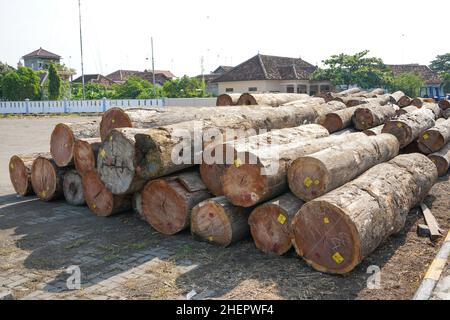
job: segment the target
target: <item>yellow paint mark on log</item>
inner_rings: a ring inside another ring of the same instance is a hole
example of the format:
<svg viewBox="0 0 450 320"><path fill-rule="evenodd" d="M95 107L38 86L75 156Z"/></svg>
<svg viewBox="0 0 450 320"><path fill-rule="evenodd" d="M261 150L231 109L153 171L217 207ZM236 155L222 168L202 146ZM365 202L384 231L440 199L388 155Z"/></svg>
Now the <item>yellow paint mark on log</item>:
<svg viewBox="0 0 450 320"><path fill-rule="evenodd" d="M234 166L237 168L239 168L242 164L240 160L241 159L236 159L234 162Z"/></svg>
<svg viewBox="0 0 450 320"><path fill-rule="evenodd" d="M313 182L310 177L306 177L303 182L306 187L309 188Z"/></svg>
<svg viewBox="0 0 450 320"><path fill-rule="evenodd" d="M400 128L402 128L402 123L397 123L397 127Z"/></svg>
<svg viewBox="0 0 450 320"><path fill-rule="evenodd" d="M213 236L209 236L208 239L211 243L214 239Z"/></svg>
<svg viewBox="0 0 450 320"><path fill-rule="evenodd" d="M344 259L340 253L338 252L336 252L332 257L334 261L338 264L341 264L344 260Z"/></svg>
<svg viewBox="0 0 450 320"><path fill-rule="evenodd" d="M107 157L106 156L106 151L103 149L101 149L100 153L100 157L103 158Z"/></svg>
<svg viewBox="0 0 450 320"><path fill-rule="evenodd" d="M279 223L283 225L286 221L286 216L284 214L280 213L277 220L278 220Z"/></svg>
<svg viewBox="0 0 450 320"><path fill-rule="evenodd" d="M315 181L314 179L314 184L317 185L319 185L320 182L317 178Z"/></svg>
<svg viewBox="0 0 450 320"><path fill-rule="evenodd" d="M10 167L12 169L14 169L14 166L11 162Z"/></svg>
<svg viewBox="0 0 450 320"><path fill-rule="evenodd" d="M115 119L112 119L112 123L115 124Z"/></svg>
<svg viewBox="0 0 450 320"><path fill-rule="evenodd" d="M330 222L328 217L324 217L323 222L324 220L324 224L329 224Z"/></svg>
<svg viewBox="0 0 450 320"><path fill-rule="evenodd" d="M113 139L112 135L110 135L109 139L110 143Z"/></svg>
<svg viewBox="0 0 450 320"><path fill-rule="evenodd" d="M46 191L42 191L41 193L41 197L44 198L46 198L47 194Z"/></svg>
<svg viewBox="0 0 450 320"><path fill-rule="evenodd" d="M429 138L429 134L428 133L424 133L423 135L423 139L426 140L430 139Z"/></svg>
<svg viewBox="0 0 450 320"><path fill-rule="evenodd" d="M93 209L96 209L97 208L96 204L93 204Z"/></svg>

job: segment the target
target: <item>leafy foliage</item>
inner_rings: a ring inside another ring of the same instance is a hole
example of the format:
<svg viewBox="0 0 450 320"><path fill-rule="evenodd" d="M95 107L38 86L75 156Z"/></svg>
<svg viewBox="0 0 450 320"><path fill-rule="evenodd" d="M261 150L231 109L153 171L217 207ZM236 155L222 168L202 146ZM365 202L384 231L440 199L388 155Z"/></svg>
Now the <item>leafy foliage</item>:
<svg viewBox="0 0 450 320"><path fill-rule="evenodd" d="M86 83L85 87L86 93L86 99L91 100L96 100L100 99L105 98L111 99L115 97L115 91L113 87L108 87L100 84L92 83ZM82 100L83 98L82 88L82 84L72 84L72 99L77 100Z"/></svg>
<svg viewBox="0 0 450 320"><path fill-rule="evenodd" d="M440 75L444 82L444 92L448 93L449 91L450 93L450 53L447 53L442 55L438 55L431 63L429 67Z"/></svg>
<svg viewBox="0 0 450 320"><path fill-rule="evenodd" d="M4 97L8 100L16 100L20 101L26 99L35 100L39 99L39 86L40 80L36 72L29 68L23 67L19 67L17 71L10 71L3 77L2 82L2 92Z"/></svg>
<svg viewBox="0 0 450 320"><path fill-rule="evenodd" d="M57 100L60 98L61 94L61 80L55 65L52 62L49 67L49 73L48 77L49 85L48 91L50 100Z"/></svg>
<svg viewBox="0 0 450 320"><path fill-rule="evenodd" d="M201 97L205 97L205 88L204 84L200 79L196 78L192 78L185 75L181 78L168 81L165 82L163 89L165 96L171 98L182 98Z"/></svg>
<svg viewBox="0 0 450 320"><path fill-rule="evenodd" d="M401 90L407 95L411 97L415 97L419 96L420 90L425 84L421 77L413 73L405 73L392 78L389 84L391 91L396 91Z"/></svg>
<svg viewBox="0 0 450 320"><path fill-rule="evenodd" d="M356 85L362 88L371 88L383 86L388 80L392 74L389 68L385 66L381 58L367 57L368 52L370 51L366 50L352 55L342 53L337 55L333 55L328 59L322 62L328 67L324 69L317 69L313 75L313 78L317 80L330 80L335 85L347 85L348 88L351 85Z"/></svg>

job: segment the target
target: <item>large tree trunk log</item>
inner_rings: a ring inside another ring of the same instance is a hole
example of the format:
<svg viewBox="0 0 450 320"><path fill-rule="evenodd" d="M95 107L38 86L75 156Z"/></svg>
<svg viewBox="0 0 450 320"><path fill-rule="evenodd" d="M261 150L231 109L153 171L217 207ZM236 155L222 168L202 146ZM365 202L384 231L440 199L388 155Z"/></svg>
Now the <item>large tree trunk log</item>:
<svg viewBox="0 0 450 320"><path fill-rule="evenodd" d="M419 141L419 147L420 151L426 154L432 153L437 151L444 147L444 145L450 142L450 119L445 120L441 118L435 121L435 126L427 130L419 136L418 143Z"/></svg>
<svg viewBox="0 0 450 320"><path fill-rule="evenodd" d="M60 167L65 167L73 164L74 151L74 147L77 140L99 137L99 125L97 120L93 120L93 121L82 123L65 124L63 123L56 125L51 135L50 146L50 151L55 162Z"/></svg>
<svg viewBox="0 0 450 320"><path fill-rule="evenodd" d="M17 194L22 196L26 196L34 194L33 187L32 189L31 175L33 162L39 157L51 157L50 153L34 153L36 154L19 155L15 155L11 157L9 164L9 169L10 179L13 186Z"/></svg>
<svg viewBox="0 0 450 320"><path fill-rule="evenodd" d="M438 102L439 107L443 110L450 109L450 100L444 99Z"/></svg>
<svg viewBox="0 0 450 320"><path fill-rule="evenodd" d="M378 96L385 95L385 90L381 88L377 88L373 90L370 93L371 96L376 96L374 97Z"/></svg>
<svg viewBox="0 0 450 320"><path fill-rule="evenodd" d="M278 145L274 147L270 145L261 147L249 144L243 143L234 144L229 146L234 151L227 151L227 154L236 154L234 164L226 168L222 177L223 192L229 201L238 206L249 207L273 198L287 191L288 187L287 180L287 171L290 164L296 159L302 156L314 153L332 146L367 137L364 133L354 133L345 135L328 137L310 140L306 140L294 141L290 143Z"/></svg>
<svg viewBox="0 0 450 320"><path fill-rule="evenodd" d="M396 110L396 115L398 116L418 110L418 107L411 105L403 108L401 108Z"/></svg>
<svg viewBox="0 0 450 320"><path fill-rule="evenodd" d="M329 113L325 117L325 118L320 124L324 126L331 133L342 130L350 126L352 122L352 118L358 106L352 107L341 110L335 112Z"/></svg>
<svg viewBox="0 0 450 320"><path fill-rule="evenodd" d="M353 119L353 123L356 129L361 130L365 130L383 124L392 117L396 115L396 110L390 105L383 105L385 106L377 105L368 105L367 107L365 106L356 109L354 115Z"/></svg>
<svg viewBox="0 0 450 320"><path fill-rule="evenodd" d="M216 106L233 106L237 105L237 103L241 95L242 94L220 94L217 99Z"/></svg>
<svg viewBox="0 0 450 320"><path fill-rule="evenodd" d="M391 235L399 232L404 226L409 210L420 203L425 197L437 179L437 170L433 163L424 155L415 153L407 155L401 155L385 163L375 166L356 179L333 191L304 205L295 217L293 222L294 244L298 253L314 268L322 272L337 273L341 274L349 272Z"/></svg>
<svg viewBox="0 0 450 320"><path fill-rule="evenodd" d="M306 117L304 123L312 123L310 122L320 123L324 120L326 115L333 112L340 110L346 109L347 107L343 102L337 101L333 101L316 103L315 101L294 101L283 106L292 106L300 108L309 115Z"/></svg>
<svg viewBox="0 0 450 320"><path fill-rule="evenodd" d="M365 97L347 96L349 97L343 97L341 98L343 103L348 107L351 107L363 105L368 103L367 98Z"/></svg>
<svg viewBox="0 0 450 320"><path fill-rule="evenodd" d="M261 144L266 145L268 143L279 144L292 143L293 141L315 139L315 138L326 137L330 134L328 132L323 126L313 124L296 127L270 131L264 134L250 137L246 139L247 143L261 146ZM201 178L207 187L214 195L219 196L223 195L223 190L221 180L224 171L227 166L226 158L216 159L216 148L212 149L207 148L204 153L204 158L200 167ZM212 163L205 158L205 157L210 155L211 159L217 160ZM226 157L226 148L222 148L222 156Z"/></svg>
<svg viewBox="0 0 450 320"><path fill-rule="evenodd" d="M444 176L447 172L449 170L450 162L450 142L449 142L440 150L436 152L429 155L428 156L433 162L436 166L438 171L438 175L440 176Z"/></svg>
<svg viewBox="0 0 450 320"><path fill-rule="evenodd" d="M63 190L64 196L68 204L75 206L82 206L86 204L83 191L82 180L81 175L76 172L75 170L71 170L64 175L63 186Z"/></svg>
<svg viewBox="0 0 450 320"><path fill-rule="evenodd" d="M357 94L363 91L361 89L356 87L357 88L352 88L339 92L338 95L343 96L345 96Z"/></svg>
<svg viewBox="0 0 450 320"><path fill-rule="evenodd" d="M101 138L92 138L88 139L80 140L76 141L74 149L74 161L75 167L79 174L82 176L91 171L95 171L97 166L97 161L98 155L101 145Z"/></svg>
<svg viewBox="0 0 450 320"><path fill-rule="evenodd" d="M345 184L375 165L388 161L398 155L399 151L399 143L395 136L388 134L380 134L382 135L368 136L362 139L355 140L336 146L331 147L313 154L296 159L291 165L288 171L288 181L290 189L296 196L305 201L314 199Z"/></svg>
<svg viewBox="0 0 450 320"><path fill-rule="evenodd" d="M424 98L418 97L411 100L411 105L414 106L418 107L418 108L422 107L424 103L435 103L435 102L433 98Z"/></svg>
<svg viewBox="0 0 450 320"><path fill-rule="evenodd" d="M388 104L388 103L392 105L390 102L390 97L388 94L384 94L384 95L377 96L374 98L368 98L365 100L369 103L374 104L384 105Z"/></svg>
<svg viewBox="0 0 450 320"><path fill-rule="evenodd" d="M41 156L36 158L32 166L31 172L31 176L32 186L35 193L40 199L46 202L62 198L63 196L63 182L64 174L71 169L68 167L62 168L58 167L52 158L48 156Z"/></svg>
<svg viewBox="0 0 450 320"><path fill-rule="evenodd" d="M105 142L98 160L98 167L102 180L114 194L131 194L140 190L147 181L167 175L201 163L202 139L201 135L203 129L205 146L211 139L210 135L215 136L214 144L234 139L236 132L227 135L227 131L236 130L242 138L244 132L249 135L256 135L259 130L268 130L299 126L306 123L313 123L317 117L313 107L304 107L288 106L279 108L265 107L239 107L235 115L215 117L203 120L185 122L153 129L116 129Z"/></svg>
<svg viewBox="0 0 450 320"><path fill-rule="evenodd" d="M289 192L281 196L263 204L254 209L251 214L248 221L253 240L258 249L266 253L274 253L278 255L282 255L289 251L292 246L292 235L291 222L295 215L304 203L304 202Z"/></svg>
<svg viewBox="0 0 450 320"><path fill-rule="evenodd" d="M249 230L248 219L251 209L233 206L225 197L219 197L206 200L201 202L192 209L191 224L191 231L195 238L225 247L237 242L245 238L249 235Z"/></svg>
<svg viewBox="0 0 450 320"><path fill-rule="evenodd" d="M404 114L396 119L392 119L387 122L383 128L382 133L390 133L396 136L400 143L400 148L405 147L418 137L421 133L435 125L434 116L433 112L431 110L423 109L419 109L419 110L409 113Z"/></svg>
<svg viewBox="0 0 450 320"><path fill-rule="evenodd" d="M283 104L280 106L285 106L298 105L302 106L306 104L307 105L318 105L326 103L325 99L324 99L320 97L311 97L307 96L309 97L305 97L299 100L290 101L290 102Z"/></svg>
<svg viewBox="0 0 450 320"><path fill-rule="evenodd" d="M384 124L381 125L373 128L372 128L365 130L362 132L369 136L373 136L378 135L382 133L382 130L384 126Z"/></svg>
<svg viewBox="0 0 450 320"><path fill-rule="evenodd" d="M93 171L90 171L83 176L82 180L84 196L87 204L91 211L98 216L105 217L112 216L112 215L128 211L132 209L131 198L130 196L115 196L107 189L101 180L97 172Z"/></svg>
<svg viewBox="0 0 450 320"><path fill-rule="evenodd" d="M399 105L399 100L406 95L401 91L396 91L390 95L390 101L392 104Z"/></svg>
<svg viewBox="0 0 450 320"><path fill-rule="evenodd" d="M265 105L274 107L278 107L284 104L288 103L292 101L303 100L308 100L312 98L306 94L284 93L271 93L257 94L243 93L236 104L241 105Z"/></svg>
<svg viewBox="0 0 450 320"><path fill-rule="evenodd" d="M196 171L192 171L169 177L149 182L144 188L141 194L142 198L142 213L146 220L154 229L163 234L169 235L173 235L189 227L192 208L202 201L212 197Z"/></svg>
<svg viewBox="0 0 450 320"><path fill-rule="evenodd" d="M442 112L442 109L435 103L425 103L422 105L422 109L428 109L432 111L435 117L435 119L437 119L441 116Z"/></svg>

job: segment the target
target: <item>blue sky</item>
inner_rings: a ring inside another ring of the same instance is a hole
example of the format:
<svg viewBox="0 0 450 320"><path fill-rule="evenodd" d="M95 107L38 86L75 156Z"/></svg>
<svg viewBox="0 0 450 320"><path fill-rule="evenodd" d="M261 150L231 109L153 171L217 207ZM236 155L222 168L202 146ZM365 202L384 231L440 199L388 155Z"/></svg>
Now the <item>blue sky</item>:
<svg viewBox="0 0 450 320"><path fill-rule="evenodd" d="M129 0L82 0L85 56L85 73L100 73L107 74L118 69L142 70L151 67L150 56L150 37L154 36L156 69L169 69L178 76L200 74L202 55L206 74L218 65L235 65L258 53L297 57L301 57L312 64L319 63L331 54L343 52L352 53L366 49L371 50L371 54L382 58L387 63L428 63L438 54L450 52L448 37L450 27L445 16L450 10L450 0L409 1L403 0L381 0L375 1L339 0L297 1L283 0L272 1L236 0L219 1L209 0L173 1ZM80 71L80 60L77 0L0 0L0 60L15 66L21 56L41 47L63 56L63 62Z"/></svg>

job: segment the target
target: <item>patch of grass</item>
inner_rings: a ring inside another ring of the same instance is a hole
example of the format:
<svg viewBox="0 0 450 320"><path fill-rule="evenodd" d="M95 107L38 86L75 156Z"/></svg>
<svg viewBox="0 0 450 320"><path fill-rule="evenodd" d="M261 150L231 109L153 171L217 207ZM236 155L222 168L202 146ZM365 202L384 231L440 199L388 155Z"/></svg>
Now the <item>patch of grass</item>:
<svg viewBox="0 0 450 320"><path fill-rule="evenodd" d="M111 262L120 258L120 255L118 254L112 254L102 257L102 260L106 263Z"/></svg>
<svg viewBox="0 0 450 320"><path fill-rule="evenodd" d="M84 245L89 243L91 241L82 239L80 240L78 240L66 246L65 247L66 251L67 250L78 248Z"/></svg>
<svg viewBox="0 0 450 320"><path fill-rule="evenodd" d="M132 243L129 244L125 247L131 250L141 250L147 248L149 245L147 241L140 241L142 242Z"/></svg>

